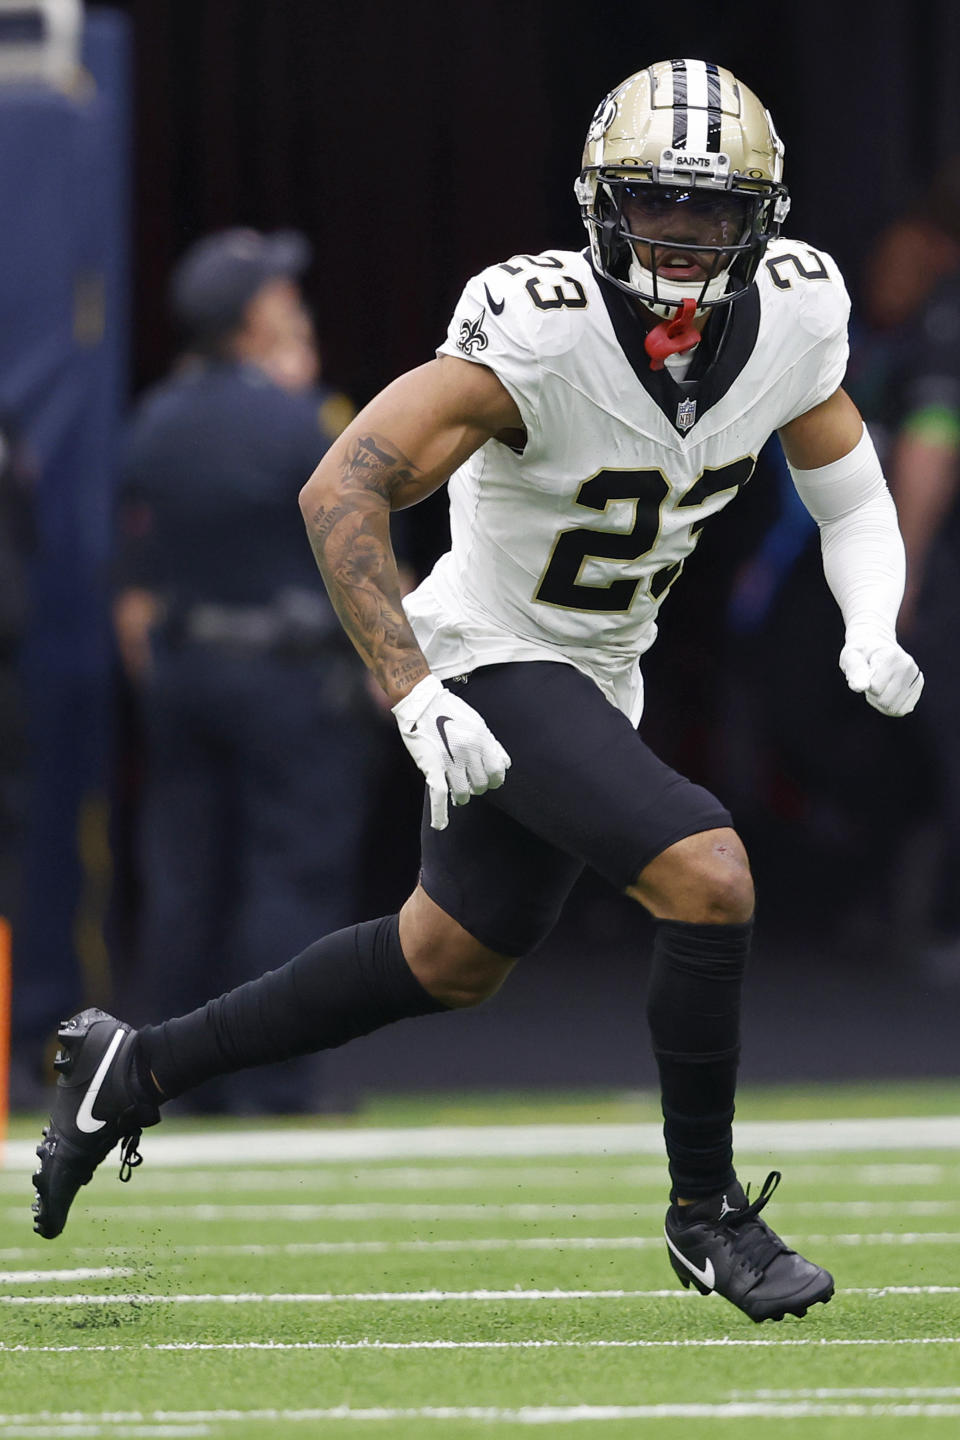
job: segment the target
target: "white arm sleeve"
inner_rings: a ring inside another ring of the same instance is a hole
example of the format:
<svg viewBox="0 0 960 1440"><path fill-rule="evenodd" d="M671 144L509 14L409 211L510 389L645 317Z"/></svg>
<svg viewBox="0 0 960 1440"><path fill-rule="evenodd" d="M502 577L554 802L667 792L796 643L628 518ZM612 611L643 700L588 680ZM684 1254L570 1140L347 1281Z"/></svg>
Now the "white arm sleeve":
<svg viewBox="0 0 960 1440"><path fill-rule="evenodd" d="M888 489L871 439L865 427L860 441L845 457L813 470L789 469L799 496L819 527L824 574L843 616L848 641L858 634L868 635L873 639L895 641L895 622L903 595L905 576L905 556L895 506Z"/></svg>

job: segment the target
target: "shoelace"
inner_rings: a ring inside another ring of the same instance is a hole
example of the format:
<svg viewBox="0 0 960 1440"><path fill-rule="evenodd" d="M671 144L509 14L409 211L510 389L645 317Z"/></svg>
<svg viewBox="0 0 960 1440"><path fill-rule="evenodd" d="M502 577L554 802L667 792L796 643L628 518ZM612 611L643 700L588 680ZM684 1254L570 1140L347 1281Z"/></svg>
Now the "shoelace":
<svg viewBox="0 0 960 1440"><path fill-rule="evenodd" d="M138 1129L123 1137L121 1147L121 1160L119 1172L119 1178L121 1182L126 1183L131 1179L133 1170L142 1164L143 1158L137 1148L141 1138L141 1131Z"/></svg>
<svg viewBox="0 0 960 1440"><path fill-rule="evenodd" d="M766 1178L756 1199L740 1209L729 1212L723 1216L722 1223L737 1232L732 1242L734 1252L748 1261L751 1267L762 1273L773 1259L788 1248L766 1224L756 1217L769 1201L781 1180L781 1172L771 1171ZM749 1186L746 1196L749 1203Z"/></svg>

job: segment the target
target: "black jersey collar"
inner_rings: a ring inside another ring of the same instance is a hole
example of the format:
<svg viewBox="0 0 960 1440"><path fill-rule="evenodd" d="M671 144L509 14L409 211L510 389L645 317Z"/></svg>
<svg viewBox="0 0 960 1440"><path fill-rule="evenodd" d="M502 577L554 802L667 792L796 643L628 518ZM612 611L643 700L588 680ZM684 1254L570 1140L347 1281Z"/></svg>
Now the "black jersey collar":
<svg viewBox="0 0 960 1440"><path fill-rule="evenodd" d="M694 351L691 365L684 380L675 380L666 367L654 372L644 345L646 330L629 296L593 271L619 344L639 381L678 433L687 436L707 411L724 397L745 366L756 344L760 318L760 296L755 283L743 296L724 307L706 326L702 339ZM693 424L678 424L683 401L694 402L695 410Z"/></svg>

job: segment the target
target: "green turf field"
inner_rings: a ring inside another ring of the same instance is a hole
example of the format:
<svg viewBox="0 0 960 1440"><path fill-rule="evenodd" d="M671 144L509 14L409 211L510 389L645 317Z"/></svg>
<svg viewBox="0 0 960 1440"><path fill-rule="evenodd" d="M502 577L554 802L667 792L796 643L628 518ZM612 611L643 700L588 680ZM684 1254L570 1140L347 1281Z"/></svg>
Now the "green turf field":
<svg viewBox="0 0 960 1440"><path fill-rule="evenodd" d="M350 1123L214 1125L169 1120L143 1137L144 1166L120 1186L112 1158L78 1200L65 1235L48 1243L31 1234L29 1156L35 1123L16 1122L0 1182L0 1425L1 1436L330 1437L518 1437L531 1431L586 1440L755 1434L764 1422L780 1440L945 1439L960 1436L960 1118L960 1087L913 1086L751 1094L741 1100L740 1174L757 1188L774 1164L785 1178L765 1215L789 1240L835 1272L838 1296L800 1320L756 1326L724 1302L678 1289L660 1238L666 1187L650 1097L457 1097L374 1105Z"/></svg>

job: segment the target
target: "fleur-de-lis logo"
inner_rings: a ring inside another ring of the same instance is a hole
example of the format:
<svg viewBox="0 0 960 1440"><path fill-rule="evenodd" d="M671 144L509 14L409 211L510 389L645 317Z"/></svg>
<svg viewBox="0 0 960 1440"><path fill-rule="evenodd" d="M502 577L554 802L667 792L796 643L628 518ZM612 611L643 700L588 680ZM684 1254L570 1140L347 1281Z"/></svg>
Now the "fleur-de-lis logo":
<svg viewBox="0 0 960 1440"><path fill-rule="evenodd" d="M601 138L611 126L616 116L617 110L617 101L616 97L619 92L615 90L599 104L592 118L587 136L587 143L595 142Z"/></svg>
<svg viewBox="0 0 960 1440"><path fill-rule="evenodd" d="M456 347L471 357L475 351L484 351L488 346L488 338L482 328L486 312L484 306L474 321L464 320L461 325Z"/></svg>

